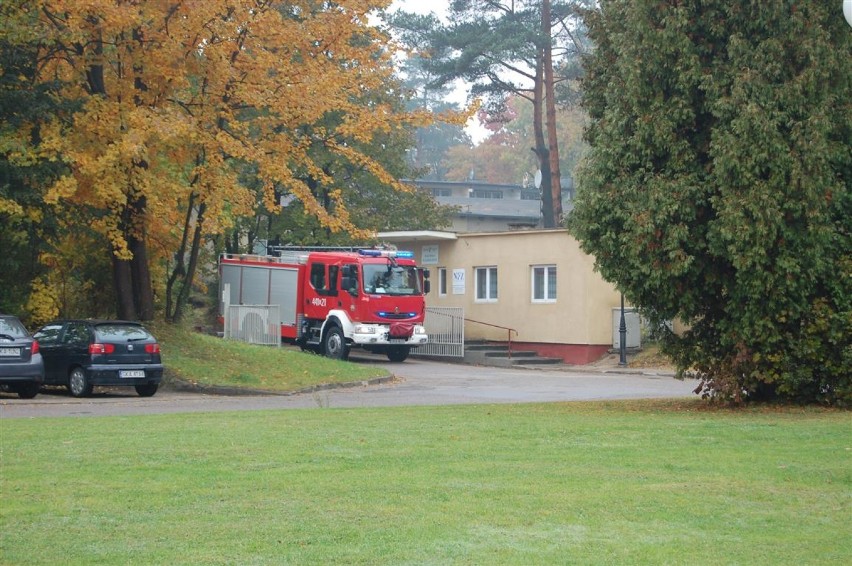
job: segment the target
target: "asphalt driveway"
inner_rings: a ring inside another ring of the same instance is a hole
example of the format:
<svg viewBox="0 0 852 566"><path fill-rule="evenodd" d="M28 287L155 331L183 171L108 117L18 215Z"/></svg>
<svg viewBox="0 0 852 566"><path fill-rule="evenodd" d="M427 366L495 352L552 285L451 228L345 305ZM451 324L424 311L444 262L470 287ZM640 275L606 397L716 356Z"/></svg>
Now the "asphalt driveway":
<svg viewBox="0 0 852 566"><path fill-rule="evenodd" d="M412 358L401 364L393 364L380 357L354 353L351 361L385 367L395 378L378 384L355 384L349 387L288 395L213 394L164 388L151 398L139 398L131 388L96 389L93 397L81 399L71 398L63 388L43 392L30 401L10 395L0 396L0 418L125 415L309 408L335 408L430 405L552 402L566 401L691 397L696 382L675 380L670 373L651 370L627 370L607 368L564 367L541 369L483 367Z"/></svg>

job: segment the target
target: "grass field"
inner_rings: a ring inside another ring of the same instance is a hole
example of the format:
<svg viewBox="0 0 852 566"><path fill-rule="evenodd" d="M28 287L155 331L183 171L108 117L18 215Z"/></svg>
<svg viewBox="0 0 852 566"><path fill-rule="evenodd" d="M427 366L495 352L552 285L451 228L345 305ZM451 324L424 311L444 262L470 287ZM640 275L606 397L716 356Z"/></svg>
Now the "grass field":
<svg viewBox="0 0 852 566"><path fill-rule="evenodd" d="M852 423L848 412L813 409L709 409L691 400L531 405L307 410L129 417L0 420L0 561L4 564L803 564L852 564Z"/></svg>
<svg viewBox="0 0 852 566"><path fill-rule="evenodd" d="M224 340L192 331L185 327L161 323L150 328L161 344L163 360L166 370L166 381L177 379L204 386L230 386L275 391L294 391L322 384L361 381L388 375L382 368L347 363L288 348L274 348Z"/></svg>

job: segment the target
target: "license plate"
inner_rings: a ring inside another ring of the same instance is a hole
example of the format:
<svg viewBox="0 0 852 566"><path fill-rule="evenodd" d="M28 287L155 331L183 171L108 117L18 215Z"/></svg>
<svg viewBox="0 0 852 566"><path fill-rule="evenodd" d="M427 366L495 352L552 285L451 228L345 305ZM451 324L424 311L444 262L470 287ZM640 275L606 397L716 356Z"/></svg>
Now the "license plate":
<svg viewBox="0 0 852 566"><path fill-rule="evenodd" d="M390 338L389 341L389 343L406 343L407 341L406 339L394 338Z"/></svg>
<svg viewBox="0 0 852 566"><path fill-rule="evenodd" d="M21 353L20 348L0 348L0 356L7 357L20 357Z"/></svg>
<svg viewBox="0 0 852 566"><path fill-rule="evenodd" d="M145 374L144 370L122 370L118 372L120 378L144 378Z"/></svg>

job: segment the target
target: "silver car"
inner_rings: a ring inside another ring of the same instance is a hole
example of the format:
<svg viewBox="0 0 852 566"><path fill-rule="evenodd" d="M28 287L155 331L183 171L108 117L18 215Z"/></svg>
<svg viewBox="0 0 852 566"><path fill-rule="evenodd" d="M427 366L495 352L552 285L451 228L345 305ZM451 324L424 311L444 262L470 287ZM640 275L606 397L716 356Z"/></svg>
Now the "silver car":
<svg viewBox="0 0 852 566"><path fill-rule="evenodd" d="M42 357L39 351L39 344L29 333L17 317L9 315L0 314L0 390L10 392L17 393L20 398L30 399L36 396L44 379L44 365Z"/></svg>

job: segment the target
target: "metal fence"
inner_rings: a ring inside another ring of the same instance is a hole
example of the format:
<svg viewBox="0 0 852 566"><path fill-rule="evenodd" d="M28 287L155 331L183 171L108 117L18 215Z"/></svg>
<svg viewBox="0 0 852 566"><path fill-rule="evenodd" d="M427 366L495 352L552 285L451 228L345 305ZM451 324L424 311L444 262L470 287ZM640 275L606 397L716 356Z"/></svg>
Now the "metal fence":
<svg viewBox="0 0 852 566"><path fill-rule="evenodd" d="M424 324L428 337L428 344L412 349L412 355L459 357L464 357L464 309L455 307L427 307Z"/></svg>
<svg viewBox="0 0 852 566"><path fill-rule="evenodd" d="M279 305L229 305L225 308L224 333L224 338L241 341L252 344L269 345L278 347L281 343L280 309Z"/></svg>

